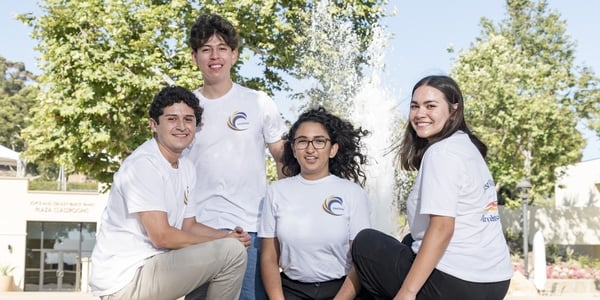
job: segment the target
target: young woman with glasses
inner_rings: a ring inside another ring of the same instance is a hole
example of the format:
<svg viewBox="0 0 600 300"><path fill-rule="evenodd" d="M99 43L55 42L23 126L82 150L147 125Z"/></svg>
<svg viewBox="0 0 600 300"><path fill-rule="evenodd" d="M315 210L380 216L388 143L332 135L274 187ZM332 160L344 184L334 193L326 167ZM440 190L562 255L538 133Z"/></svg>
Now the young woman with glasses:
<svg viewBox="0 0 600 300"><path fill-rule="evenodd" d="M289 130L288 138L284 145L283 172L287 177L270 185L264 204L258 234L262 241L261 270L263 280L269 299L333 299L344 284L344 289L352 288L350 272L349 250L355 235L364 228L370 227L370 210L366 192L362 187L366 178L360 166L366 163L366 157L361 151L361 140L368 132L320 108L305 111Z"/></svg>

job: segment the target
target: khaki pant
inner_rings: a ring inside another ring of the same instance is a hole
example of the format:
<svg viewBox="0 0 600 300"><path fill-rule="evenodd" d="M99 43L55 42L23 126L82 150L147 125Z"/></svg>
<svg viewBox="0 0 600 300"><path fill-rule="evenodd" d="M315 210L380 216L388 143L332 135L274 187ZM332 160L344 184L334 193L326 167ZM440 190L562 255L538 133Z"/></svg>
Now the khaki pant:
<svg viewBox="0 0 600 300"><path fill-rule="evenodd" d="M101 300L118 300L122 299L133 300L174 300L186 295L202 285L208 282L207 299L230 300L238 299L246 265L246 250L238 240L230 238L225 238L159 254L148 259L144 265L139 268L133 280L122 289L112 295L102 296Z"/></svg>

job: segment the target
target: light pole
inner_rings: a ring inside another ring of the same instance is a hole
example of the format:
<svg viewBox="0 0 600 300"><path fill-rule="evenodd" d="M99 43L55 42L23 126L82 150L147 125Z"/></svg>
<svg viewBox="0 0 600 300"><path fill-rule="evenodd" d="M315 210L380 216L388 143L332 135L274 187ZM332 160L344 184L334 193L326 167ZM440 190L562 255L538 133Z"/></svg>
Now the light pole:
<svg viewBox="0 0 600 300"><path fill-rule="evenodd" d="M532 186L530 182L524 177L517 185L517 189L521 192L522 208L523 217L522 215L523 224L523 241L524 263L524 276L529 279L528 264L528 223L527 218L528 196L529 190Z"/></svg>

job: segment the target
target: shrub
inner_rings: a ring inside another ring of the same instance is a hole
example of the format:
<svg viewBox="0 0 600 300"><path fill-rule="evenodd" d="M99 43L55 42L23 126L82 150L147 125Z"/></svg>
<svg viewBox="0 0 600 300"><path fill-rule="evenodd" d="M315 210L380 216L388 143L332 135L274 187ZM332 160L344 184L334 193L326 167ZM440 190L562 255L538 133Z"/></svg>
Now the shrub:
<svg viewBox="0 0 600 300"><path fill-rule="evenodd" d="M7 276L12 274L12 272L15 268L14 266L6 264L0 264L0 275L2 275Z"/></svg>

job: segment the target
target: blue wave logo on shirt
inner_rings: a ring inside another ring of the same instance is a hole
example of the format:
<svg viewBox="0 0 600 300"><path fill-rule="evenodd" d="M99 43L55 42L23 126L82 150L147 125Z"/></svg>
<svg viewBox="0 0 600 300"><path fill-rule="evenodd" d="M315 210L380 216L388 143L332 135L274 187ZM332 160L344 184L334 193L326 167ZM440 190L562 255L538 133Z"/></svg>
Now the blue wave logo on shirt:
<svg viewBox="0 0 600 300"><path fill-rule="evenodd" d="M227 126L233 130L238 131L243 131L248 129L250 125L249 121L247 119L247 114L243 112L240 112L236 111L229 117L227 122Z"/></svg>
<svg viewBox="0 0 600 300"><path fill-rule="evenodd" d="M328 196L324 201L322 205L322 207L325 212L334 216L340 216L344 214L343 200L341 197L335 196Z"/></svg>

